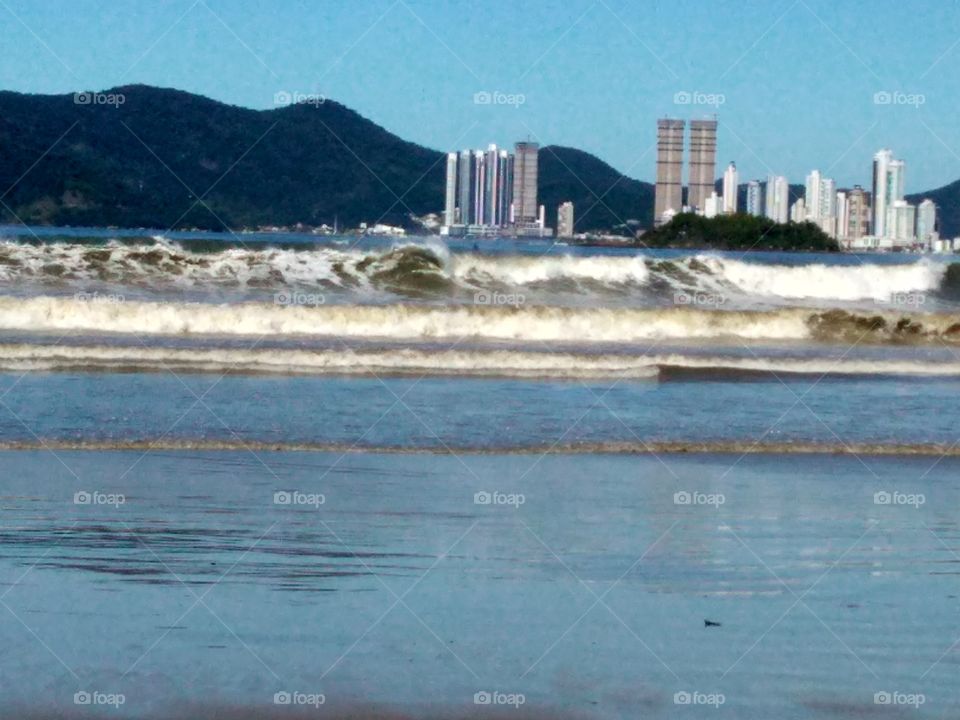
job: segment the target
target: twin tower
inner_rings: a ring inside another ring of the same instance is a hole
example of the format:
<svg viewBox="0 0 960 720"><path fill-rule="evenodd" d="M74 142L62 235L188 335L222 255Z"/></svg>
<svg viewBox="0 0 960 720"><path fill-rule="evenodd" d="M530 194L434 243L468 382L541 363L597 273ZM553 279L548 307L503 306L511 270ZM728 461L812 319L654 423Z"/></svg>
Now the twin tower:
<svg viewBox="0 0 960 720"><path fill-rule="evenodd" d="M682 177L685 131L685 121L681 119L662 119L658 121L657 162L654 225L658 226L668 221L675 214L683 211L685 206L696 212L703 212L707 200L715 190L716 172L716 146L718 120L690 120L690 145L688 191L687 203L683 203L683 181Z"/></svg>

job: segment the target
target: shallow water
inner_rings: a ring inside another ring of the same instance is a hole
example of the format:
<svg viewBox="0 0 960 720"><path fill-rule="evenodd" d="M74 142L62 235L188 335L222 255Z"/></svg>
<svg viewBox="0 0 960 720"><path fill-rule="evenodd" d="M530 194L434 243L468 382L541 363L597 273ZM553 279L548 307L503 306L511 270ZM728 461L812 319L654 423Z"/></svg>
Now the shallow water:
<svg viewBox="0 0 960 720"><path fill-rule="evenodd" d="M601 717L675 717L681 710L709 717L713 707L677 708L674 693L723 694L723 710L739 718L851 716L873 712L877 692L924 693L918 717L946 717L956 712L958 554L956 460L930 460L810 457L800 467L777 457L687 456L405 456L274 453L10 453L3 454L4 490L0 561L4 614L0 668L6 706L72 710L75 690L124 694L123 715L161 714L180 702L270 707L275 691L323 693L327 711L364 700L400 710L422 705L452 713L471 712L475 692L522 693L526 711L557 711ZM923 505L877 505L873 496L882 490L924 497ZM122 505L74 505L74 492L124 495ZM324 496L316 505L275 505L278 490ZM675 492L722 497L722 505L676 505ZM514 496L514 504L475 504L478 491Z"/></svg>

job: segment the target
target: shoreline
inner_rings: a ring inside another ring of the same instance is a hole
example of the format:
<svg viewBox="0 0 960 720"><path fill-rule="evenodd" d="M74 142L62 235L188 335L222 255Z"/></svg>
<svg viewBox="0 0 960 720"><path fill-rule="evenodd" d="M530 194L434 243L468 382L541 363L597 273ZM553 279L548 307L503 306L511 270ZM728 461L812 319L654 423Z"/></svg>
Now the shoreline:
<svg viewBox="0 0 960 720"><path fill-rule="evenodd" d="M490 447L478 446L423 446L415 447L398 445L370 446L341 443L197 440L174 440L161 438L122 441L84 440L64 440L0 441L0 452L74 452L141 452L162 451L320 453L403 455L647 455L826 455L853 457L960 457L960 445L873 443L766 443L743 441L664 441L598 442L556 445L545 444Z"/></svg>

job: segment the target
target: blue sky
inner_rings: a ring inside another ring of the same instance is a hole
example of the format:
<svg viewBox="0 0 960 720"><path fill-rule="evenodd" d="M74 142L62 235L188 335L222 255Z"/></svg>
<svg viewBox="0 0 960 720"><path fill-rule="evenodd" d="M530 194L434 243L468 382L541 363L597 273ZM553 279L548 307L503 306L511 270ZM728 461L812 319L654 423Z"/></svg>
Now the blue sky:
<svg viewBox="0 0 960 720"><path fill-rule="evenodd" d="M486 1L433 0L0 0L0 88L26 92L61 93L137 82L179 88L247 107L270 108L277 92L319 93L345 104L406 139L442 150L527 138L586 149L632 177L649 180L654 174L656 117L696 117L718 111L720 123L719 165L736 159L743 180L777 171L798 183L815 166L845 185L868 184L873 152L886 145L907 162L907 192L927 190L960 178L960 3L956 0L872 1L868 3L831 0L643 0ZM521 105L475 105L474 94L485 91L524 96Z"/></svg>

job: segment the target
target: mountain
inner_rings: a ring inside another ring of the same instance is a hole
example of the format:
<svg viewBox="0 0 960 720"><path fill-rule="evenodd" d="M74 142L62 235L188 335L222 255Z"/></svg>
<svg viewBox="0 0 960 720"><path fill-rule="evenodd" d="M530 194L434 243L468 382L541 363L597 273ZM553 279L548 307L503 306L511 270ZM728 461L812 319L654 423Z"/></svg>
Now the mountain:
<svg viewBox="0 0 960 720"><path fill-rule="evenodd" d="M342 225L367 221L402 222L410 212L434 211L442 201L442 154L400 139L338 103L299 104L268 111L257 111L228 105L185 92L142 86L127 86L108 90L99 97L123 97L122 104L76 104L73 95L45 96L0 92L0 188L13 187L3 196L1 210L11 222L7 207L26 223L52 224L222 228L293 223L332 224L338 214Z"/></svg>
<svg viewBox="0 0 960 720"><path fill-rule="evenodd" d="M0 91L0 221L40 224L214 229L303 224L355 226L361 222L410 225L410 216L442 211L445 174L445 154L403 140L337 102L305 103L264 111L236 107L182 91L133 84L86 96L93 101L78 105L73 95L45 96ZM540 185L550 224L555 221L557 205L568 199L576 203L578 229L606 229L629 219L648 220L652 212L652 186L626 178L592 155L568 148L548 147L541 149Z"/></svg>

